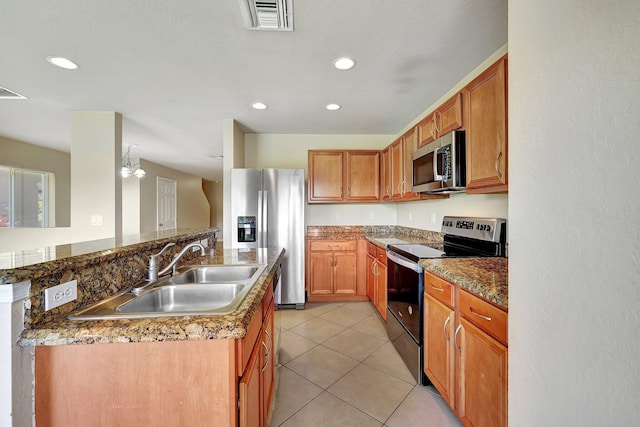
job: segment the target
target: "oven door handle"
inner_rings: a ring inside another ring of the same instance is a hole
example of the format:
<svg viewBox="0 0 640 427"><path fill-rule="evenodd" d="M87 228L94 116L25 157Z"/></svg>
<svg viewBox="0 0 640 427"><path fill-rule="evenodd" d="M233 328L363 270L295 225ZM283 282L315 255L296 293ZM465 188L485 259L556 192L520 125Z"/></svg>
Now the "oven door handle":
<svg viewBox="0 0 640 427"><path fill-rule="evenodd" d="M401 266L408 268L417 273L423 273L424 271L423 267L418 264L399 255L391 251L387 251L387 259L392 261Z"/></svg>

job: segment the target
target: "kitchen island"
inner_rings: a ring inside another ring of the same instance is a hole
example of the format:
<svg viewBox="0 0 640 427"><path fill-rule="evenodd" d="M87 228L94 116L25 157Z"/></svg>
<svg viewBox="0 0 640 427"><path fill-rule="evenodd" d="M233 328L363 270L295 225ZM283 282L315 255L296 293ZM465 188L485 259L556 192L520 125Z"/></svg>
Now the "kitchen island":
<svg viewBox="0 0 640 427"><path fill-rule="evenodd" d="M273 401L278 321L274 309L274 293L278 268L284 256L282 248L268 248L245 250L214 250L216 228L139 237L119 242L90 242L72 245L39 263L12 255L10 265L4 264L0 276L7 288L21 280L31 284L25 307L25 327L17 341L22 351L33 356L34 418L38 426L92 425L97 426L126 425L164 426L169 425L212 425L229 426L266 424ZM263 264L267 266L236 309L225 315L186 316L90 321L73 321L66 318L70 313L123 291L145 277L148 258L169 243L177 245L158 261L162 267L168 264L171 254L192 242L201 242L210 249L202 258L199 252L189 253L179 265ZM52 310L44 311L44 290L67 280L78 280L78 299Z"/></svg>

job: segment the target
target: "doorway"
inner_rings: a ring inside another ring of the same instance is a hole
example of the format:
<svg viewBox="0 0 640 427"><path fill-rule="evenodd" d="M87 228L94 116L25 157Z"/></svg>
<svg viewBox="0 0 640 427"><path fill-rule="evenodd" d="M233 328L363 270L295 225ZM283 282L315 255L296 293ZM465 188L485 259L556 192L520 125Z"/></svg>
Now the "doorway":
<svg viewBox="0 0 640 427"><path fill-rule="evenodd" d="M160 231L164 230L175 229L177 225L177 181L161 177L157 177L157 230Z"/></svg>

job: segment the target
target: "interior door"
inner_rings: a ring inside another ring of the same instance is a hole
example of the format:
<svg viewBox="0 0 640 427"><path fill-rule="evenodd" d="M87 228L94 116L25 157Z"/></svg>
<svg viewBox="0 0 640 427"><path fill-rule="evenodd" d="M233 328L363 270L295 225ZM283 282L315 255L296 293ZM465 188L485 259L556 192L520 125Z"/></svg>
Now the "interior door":
<svg viewBox="0 0 640 427"><path fill-rule="evenodd" d="M175 229L177 226L177 181L160 177L157 177L157 230L159 231L171 229Z"/></svg>

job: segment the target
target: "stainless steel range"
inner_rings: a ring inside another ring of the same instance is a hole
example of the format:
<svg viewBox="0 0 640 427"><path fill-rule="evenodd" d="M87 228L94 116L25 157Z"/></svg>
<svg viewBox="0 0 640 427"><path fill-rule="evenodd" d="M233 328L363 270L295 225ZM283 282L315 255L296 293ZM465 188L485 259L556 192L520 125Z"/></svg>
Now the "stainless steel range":
<svg viewBox="0 0 640 427"><path fill-rule="evenodd" d="M423 314L424 270L418 263L421 259L452 257L506 257L506 220L498 218L483 218L447 216L443 218L442 230L444 234L443 243L405 244L391 244L387 251L387 327L388 335L418 383L423 384L427 381L422 371L423 359Z"/></svg>

